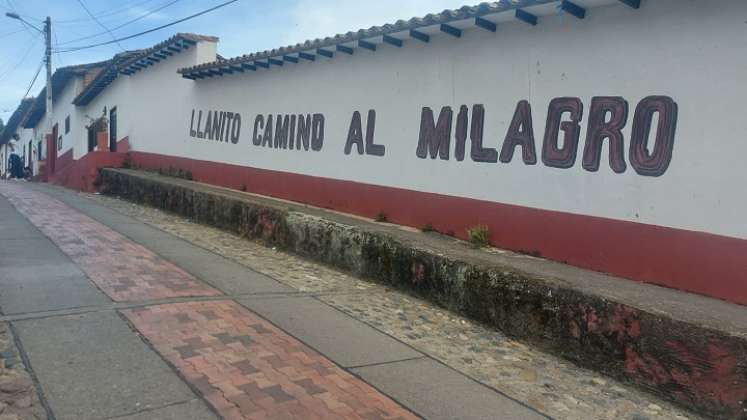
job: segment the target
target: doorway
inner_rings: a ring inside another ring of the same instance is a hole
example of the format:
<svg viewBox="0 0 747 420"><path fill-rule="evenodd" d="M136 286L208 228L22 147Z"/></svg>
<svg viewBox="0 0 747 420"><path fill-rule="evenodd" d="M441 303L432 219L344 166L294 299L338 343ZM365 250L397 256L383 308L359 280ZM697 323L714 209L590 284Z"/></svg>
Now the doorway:
<svg viewBox="0 0 747 420"><path fill-rule="evenodd" d="M57 148L58 126L56 123L53 127L51 136L48 138L47 145L47 151L49 163L49 173L54 175L55 171L57 152Z"/></svg>
<svg viewBox="0 0 747 420"><path fill-rule="evenodd" d="M109 116L109 149L112 153L117 151L117 109L118 108L114 107L110 109Z"/></svg>
<svg viewBox="0 0 747 420"><path fill-rule="evenodd" d="M91 126L87 128L88 150L88 152L93 152L95 148L96 144L96 139L95 130L92 123L92 125Z"/></svg>
<svg viewBox="0 0 747 420"><path fill-rule="evenodd" d="M34 168L33 161L34 157L33 152L33 139L28 141L28 158L27 167L29 171L29 176L33 176L34 172Z"/></svg>

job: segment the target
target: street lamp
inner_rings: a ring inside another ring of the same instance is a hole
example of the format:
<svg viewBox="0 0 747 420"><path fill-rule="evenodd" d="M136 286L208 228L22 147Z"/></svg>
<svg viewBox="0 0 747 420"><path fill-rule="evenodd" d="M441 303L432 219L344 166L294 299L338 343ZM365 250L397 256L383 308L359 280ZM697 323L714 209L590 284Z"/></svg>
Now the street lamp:
<svg viewBox="0 0 747 420"><path fill-rule="evenodd" d="M15 19L20 21L41 33L45 32L21 17L21 16L16 13L10 12L6 12L5 15L10 18Z"/></svg>

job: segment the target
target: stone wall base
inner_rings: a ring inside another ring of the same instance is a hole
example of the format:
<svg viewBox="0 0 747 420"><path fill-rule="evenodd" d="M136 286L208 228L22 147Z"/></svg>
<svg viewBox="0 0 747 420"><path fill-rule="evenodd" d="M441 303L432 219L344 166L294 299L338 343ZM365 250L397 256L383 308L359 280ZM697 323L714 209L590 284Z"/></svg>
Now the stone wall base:
<svg viewBox="0 0 747 420"><path fill-rule="evenodd" d="M747 307L650 285L637 283L532 257L499 250L476 250L465 243L442 235L410 231L287 202L146 172L106 168L101 173L102 192L189 217L195 222L214 226L344 270L357 276L402 289L501 330L507 334L581 365L598 371L704 414L725 418L745 418L747 412Z"/></svg>

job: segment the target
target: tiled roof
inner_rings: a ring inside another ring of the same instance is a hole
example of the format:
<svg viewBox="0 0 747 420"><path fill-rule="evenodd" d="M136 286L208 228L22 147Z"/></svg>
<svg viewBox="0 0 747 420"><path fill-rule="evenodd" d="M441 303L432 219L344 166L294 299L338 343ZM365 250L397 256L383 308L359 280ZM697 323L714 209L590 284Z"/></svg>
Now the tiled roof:
<svg viewBox="0 0 747 420"><path fill-rule="evenodd" d="M583 9L569 0L502 0L497 2L483 3L476 6L465 6L458 9L445 10L436 14L429 14L424 17L398 21L394 23L346 33L320 39L309 40L295 45L244 55L238 57L201 64L178 70L183 77L194 79L237 71L256 70L256 66L267 67L267 63L282 65L282 61L298 62L299 58L313 61L315 54L330 57L336 51L352 54L352 47L343 45L353 43L361 48L374 49L376 44L381 42L401 46L406 37L411 37L427 43L431 36L420 31L427 27L440 26L440 30L455 36L461 36L461 29L450 25L460 21L473 20L475 25L494 31L497 23L482 17L513 10L520 19L536 25L536 16L522 10L522 8L542 5L550 3L558 3L560 8L574 14L565 7ZM255 63L260 60L266 61Z"/></svg>
<svg viewBox="0 0 747 420"><path fill-rule="evenodd" d="M34 98L24 98L9 119L3 130L0 134L0 145L8 143L9 141L15 133L18 127L23 121L34 103Z"/></svg>
<svg viewBox="0 0 747 420"><path fill-rule="evenodd" d="M128 51L115 55L106 67L102 68L94 74L91 72L92 77L84 85L84 87L78 95L73 99L73 104L78 105L86 105L107 86L116 78L119 73L119 65L130 60L141 53L140 49L135 51Z"/></svg>
<svg viewBox="0 0 747 420"><path fill-rule="evenodd" d="M134 57L129 61L123 64L122 69L122 73L135 72L142 68L132 66L139 63L145 66L152 65L152 63L162 60L174 54L186 49L200 41L215 42L219 41L218 37L189 33L178 33L167 40L161 42L150 48L141 51L139 55Z"/></svg>
<svg viewBox="0 0 747 420"><path fill-rule="evenodd" d="M75 65L58 68L54 73L52 77L52 89L53 97L58 96L63 90L69 81L76 76L84 76L90 72L95 72L107 66L111 60L107 60L99 62ZM24 128L34 128L43 117L46 111L46 85L36 98L30 111L26 118L22 123Z"/></svg>
<svg viewBox="0 0 747 420"><path fill-rule="evenodd" d="M188 33L177 33L177 34L147 49L126 52L118 54L112 59L110 65L99 73L81 92L73 101L74 105L85 106L92 100L121 74L131 75L157 62L165 59L190 47L200 41L219 42L217 37Z"/></svg>

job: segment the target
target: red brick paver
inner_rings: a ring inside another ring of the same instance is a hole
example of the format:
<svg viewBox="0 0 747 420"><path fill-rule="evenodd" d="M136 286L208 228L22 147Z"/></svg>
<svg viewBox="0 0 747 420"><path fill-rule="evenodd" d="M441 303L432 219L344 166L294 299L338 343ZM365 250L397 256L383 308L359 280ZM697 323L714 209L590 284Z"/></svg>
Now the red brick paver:
<svg viewBox="0 0 747 420"><path fill-rule="evenodd" d="M228 419L412 419L416 417L364 382L341 369L327 359L244 308L232 301L207 301L167 304L122 311L143 335L202 393L215 409Z"/></svg>
<svg viewBox="0 0 747 420"><path fill-rule="evenodd" d="M29 189L21 185L6 182L0 184L0 193L7 197L15 207L47 236L84 271L91 280L112 299L116 301L139 301L178 297L220 295L220 292L204 284L181 269L102 224L84 215L61 202L46 195Z"/></svg>

